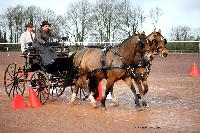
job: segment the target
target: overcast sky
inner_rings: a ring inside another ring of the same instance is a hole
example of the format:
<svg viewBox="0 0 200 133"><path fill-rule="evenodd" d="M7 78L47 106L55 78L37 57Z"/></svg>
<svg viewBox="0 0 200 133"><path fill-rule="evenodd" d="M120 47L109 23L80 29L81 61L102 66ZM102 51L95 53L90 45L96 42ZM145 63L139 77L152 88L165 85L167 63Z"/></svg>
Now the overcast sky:
<svg viewBox="0 0 200 133"><path fill-rule="evenodd" d="M168 35L172 27L177 25L188 26L192 28L200 28L200 16L199 18L200 12L200 0L132 0L133 4L140 7L147 13L149 12L149 9L157 7L161 8L163 11L163 15L159 18L157 27L161 29L163 35L169 36ZM0 12L4 11L7 7L11 7L11 6L15 7L17 5L23 5L28 6L33 5L38 6L44 9L48 8L54 11L58 14L64 14L65 10L69 4L70 3L76 0L0 0ZM141 29L141 31L144 30L147 34L150 33L153 29L151 22L146 22Z"/></svg>

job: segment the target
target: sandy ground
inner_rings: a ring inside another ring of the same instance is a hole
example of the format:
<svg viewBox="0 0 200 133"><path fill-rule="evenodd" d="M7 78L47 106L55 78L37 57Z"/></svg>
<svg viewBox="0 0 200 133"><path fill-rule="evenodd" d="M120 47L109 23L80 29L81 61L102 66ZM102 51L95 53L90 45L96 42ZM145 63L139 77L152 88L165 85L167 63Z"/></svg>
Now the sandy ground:
<svg viewBox="0 0 200 133"><path fill-rule="evenodd" d="M93 109L90 105L88 101L80 101L80 104L74 106L68 105L71 93L68 88L60 98L50 98L47 103L40 108L29 108L18 110L14 110L10 108L11 101L6 94L3 85L3 77L5 69L8 64L16 61L16 62L23 65L23 58L19 57L19 53L7 53L0 53L0 133L28 133L37 132L48 133L53 132L86 133L113 133L122 132L126 133L141 132L146 132L150 133L159 132L182 132L186 133L191 132L200 132L200 86L200 77L190 77L189 72L194 62L195 62L200 72L200 54L170 54L166 59L156 58L153 62L152 69L149 78L149 91L145 97L150 107L142 112L136 112L130 91L122 81L118 81L115 85L115 91L120 103L119 107L110 107L110 100L106 101L107 110ZM28 102L28 98L26 96L24 101Z"/></svg>

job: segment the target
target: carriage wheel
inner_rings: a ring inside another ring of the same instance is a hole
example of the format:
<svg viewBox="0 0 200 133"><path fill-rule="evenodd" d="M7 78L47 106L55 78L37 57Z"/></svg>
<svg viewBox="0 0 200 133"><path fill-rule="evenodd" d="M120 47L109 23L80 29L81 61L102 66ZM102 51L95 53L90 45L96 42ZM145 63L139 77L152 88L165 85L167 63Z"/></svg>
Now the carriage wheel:
<svg viewBox="0 0 200 133"><path fill-rule="evenodd" d="M20 68L18 64L14 63L9 65L8 66L5 71L4 80L4 84L6 92L9 97L9 98L13 99L15 95L22 95L24 94L25 86L25 82L23 78L24 77L23 75L22 68Z"/></svg>
<svg viewBox="0 0 200 133"><path fill-rule="evenodd" d="M50 91L50 84L49 79L45 73L45 72L38 70L39 71L35 71L31 77L30 82L31 85L36 94L36 95L42 104L43 104L48 100Z"/></svg>
<svg viewBox="0 0 200 133"><path fill-rule="evenodd" d="M65 91L65 87L63 79L56 79L55 83L52 83L50 89L50 95L54 96L52 97L57 97L61 96L64 92Z"/></svg>

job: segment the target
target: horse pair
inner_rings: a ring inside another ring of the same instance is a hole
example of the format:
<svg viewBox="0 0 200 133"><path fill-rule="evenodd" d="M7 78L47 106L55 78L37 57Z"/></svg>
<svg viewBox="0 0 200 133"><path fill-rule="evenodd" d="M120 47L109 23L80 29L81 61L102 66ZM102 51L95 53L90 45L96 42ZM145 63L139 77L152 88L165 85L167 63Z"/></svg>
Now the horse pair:
<svg viewBox="0 0 200 133"><path fill-rule="evenodd" d="M134 87L132 83L132 78L135 79L133 73L132 74L133 69L131 69L133 64L136 59L141 58L144 62L148 63L152 60L155 53L159 54L163 57L167 55L167 50L165 47L166 41L162 35L161 36L161 31L154 31L149 35L147 36L143 33L139 33L135 35L130 37L117 46L103 50L99 48L85 48L77 52L74 57L74 67L79 71L79 76L76 82L75 87L72 94L71 103L74 103L79 88L82 87L88 94L90 99L93 106L96 106L95 100L93 96L90 92L87 86L88 83L87 80L91 81L95 79L97 80L97 82L105 78L107 81L105 93L104 97L102 98L100 107L105 110L106 108L105 104L107 95L113 90L113 86L115 82L121 79L125 81L132 91L134 96L137 110L142 110L143 108L139 101L139 98ZM145 82L141 82L147 86L143 91L140 90L141 95L145 94L149 89ZM140 69L136 68L135 70Z"/></svg>

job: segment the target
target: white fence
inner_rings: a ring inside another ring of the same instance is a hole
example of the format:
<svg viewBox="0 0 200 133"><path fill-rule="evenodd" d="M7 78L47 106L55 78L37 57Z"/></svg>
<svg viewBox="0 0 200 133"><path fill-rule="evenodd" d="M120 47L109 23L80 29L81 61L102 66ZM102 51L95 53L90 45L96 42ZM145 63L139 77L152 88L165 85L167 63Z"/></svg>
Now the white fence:
<svg viewBox="0 0 200 133"><path fill-rule="evenodd" d="M99 45L103 44L101 45L105 44L114 45L121 43L122 42L64 42L65 45L72 46L82 46L95 45L99 44ZM200 54L200 41L168 41L168 43L198 43L198 51ZM11 45L21 45L18 43L0 43L0 47L3 45L8 45L5 47L3 48L7 51L9 51L9 47L7 46ZM174 50L170 50L170 52L180 53L185 52L193 52L190 50L183 50L185 49L181 50L176 50L176 49Z"/></svg>

